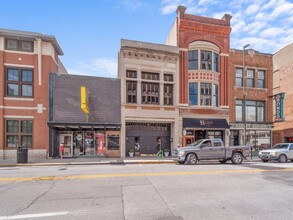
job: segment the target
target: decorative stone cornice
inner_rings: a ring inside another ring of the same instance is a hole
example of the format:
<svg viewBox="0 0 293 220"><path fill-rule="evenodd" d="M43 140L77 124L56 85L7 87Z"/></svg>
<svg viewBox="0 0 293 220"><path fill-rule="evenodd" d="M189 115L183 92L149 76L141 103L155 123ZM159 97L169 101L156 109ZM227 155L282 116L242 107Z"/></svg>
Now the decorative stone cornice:
<svg viewBox="0 0 293 220"><path fill-rule="evenodd" d="M160 53L153 51L146 51L127 49L121 49L121 53L122 53L124 58L141 59L148 60L152 60L173 62L177 62L178 58L179 60L179 55L177 55L166 53Z"/></svg>

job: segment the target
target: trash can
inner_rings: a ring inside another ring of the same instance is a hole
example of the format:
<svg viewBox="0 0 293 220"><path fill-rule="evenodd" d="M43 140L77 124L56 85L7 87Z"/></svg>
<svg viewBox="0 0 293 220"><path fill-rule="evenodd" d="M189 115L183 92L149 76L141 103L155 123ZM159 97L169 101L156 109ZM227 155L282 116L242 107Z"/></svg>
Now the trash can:
<svg viewBox="0 0 293 220"><path fill-rule="evenodd" d="M28 163L28 149L26 148L19 147L17 150L17 163Z"/></svg>

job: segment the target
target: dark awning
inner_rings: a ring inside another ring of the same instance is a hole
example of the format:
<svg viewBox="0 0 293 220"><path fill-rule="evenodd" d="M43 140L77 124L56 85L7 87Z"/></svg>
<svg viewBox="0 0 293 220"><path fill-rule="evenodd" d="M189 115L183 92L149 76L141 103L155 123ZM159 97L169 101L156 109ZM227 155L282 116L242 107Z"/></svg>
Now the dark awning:
<svg viewBox="0 0 293 220"><path fill-rule="evenodd" d="M187 118L183 118L183 127L186 128L201 128L205 129L210 128L217 128L228 129L230 128L228 124L226 119L205 119Z"/></svg>
<svg viewBox="0 0 293 220"><path fill-rule="evenodd" d="M121 124L119 123L105 123L87 122L54 122L50 121L46 123L49 125L47 126L58 129L73 130L98 130L102 129L113 130L120 130Z"/></svg>

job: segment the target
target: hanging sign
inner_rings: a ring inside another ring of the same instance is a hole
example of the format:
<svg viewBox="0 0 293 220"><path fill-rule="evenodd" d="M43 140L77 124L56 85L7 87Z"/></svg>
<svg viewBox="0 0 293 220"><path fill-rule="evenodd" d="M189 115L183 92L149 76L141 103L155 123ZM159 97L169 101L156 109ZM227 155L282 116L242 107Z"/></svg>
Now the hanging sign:
<svg viewBox="0 0 293 220"><path fill-rule="evenodd" d="M275 122L281 122L285 120L284 115L284 101L285 93L280 93L275 95L274 94L274 98L276 103L275 102L276 106L276 110L275 108L276 111Z"/></svg>

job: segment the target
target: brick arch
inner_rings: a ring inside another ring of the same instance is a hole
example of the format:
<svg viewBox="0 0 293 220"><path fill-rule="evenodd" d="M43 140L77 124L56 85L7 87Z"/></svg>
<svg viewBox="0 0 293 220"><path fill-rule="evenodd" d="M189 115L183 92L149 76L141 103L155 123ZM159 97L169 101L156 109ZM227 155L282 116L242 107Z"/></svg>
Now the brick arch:
<svg viewBox="0 0 293 220"><path fill-rule="evenodd" d="M225 51L223 43L218 40L217 39L205 36L205 39L204 39L201 37L192 36L187 38L186 39L184 42L184 48L188 48L191 43L195 41L204 41L212 43L219 47L220 51L221 52Z"/></svg>

